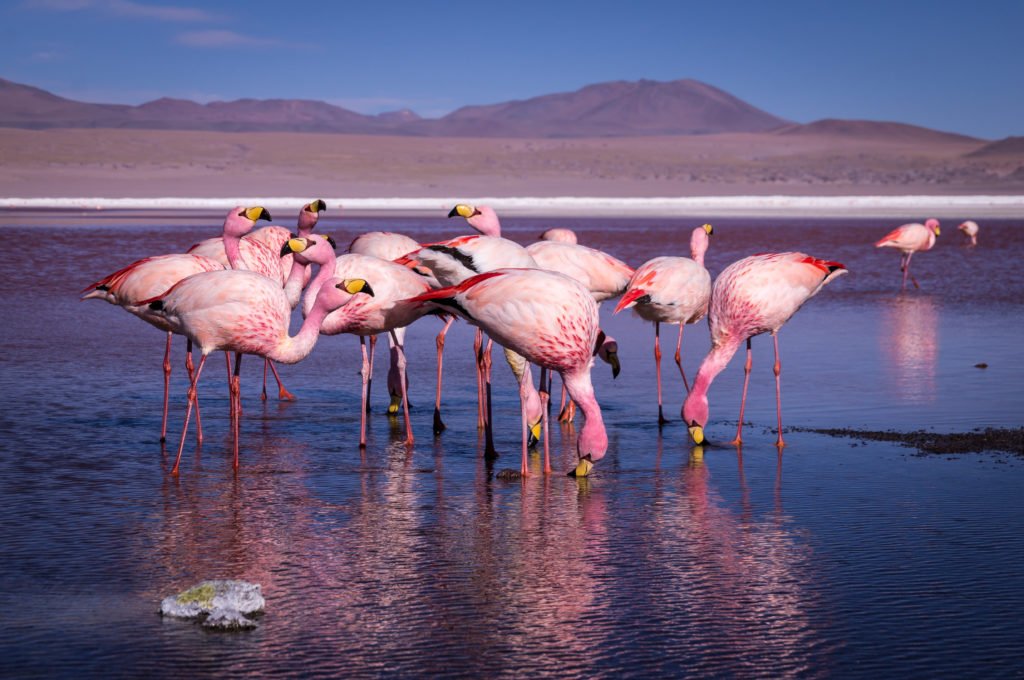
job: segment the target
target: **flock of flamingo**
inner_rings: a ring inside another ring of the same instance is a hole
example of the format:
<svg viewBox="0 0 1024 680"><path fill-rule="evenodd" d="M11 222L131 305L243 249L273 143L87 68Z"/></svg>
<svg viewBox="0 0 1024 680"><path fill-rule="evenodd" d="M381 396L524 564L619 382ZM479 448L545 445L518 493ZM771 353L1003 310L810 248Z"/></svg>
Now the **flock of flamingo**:
<svg viewBox="0 0 1024 680"><path fill-rule="evenodd" d="M193 409L198 439L203 440L197 385L209 353L223 350L227 359L235 469L239 468L240 356L250 353L265 358L263 399L268 367L275 373L281 399L295 398L283 387L272 362L297 363L311 352L319 335L358 334L363 351L360 447L366 446L366 415L376 335L388 333L391 361L388 382L391 414L404 409L406 445L413 445L406 390L405 327L431 313L447 320L437 339L437 387L434 414L434 433L446 429L440 414L444 337L456 315L477 327L478 424L486 432L487 452L493 452L490 406L490 350L496 340L519 384L522 422L522 476L529 475L527 449L543 439L545 473L551 473L547 423L552 371L560 375L563 387L560 419L571 420L577 405L585 419L577 438L577 464L569 474L585 477L608 450L608 440L589 372L597 355L618 371L617 344L599 329L598 303L619 296L615 313L631 307L640 318L654 322L659 425L666 422L662 408L660 324L679 325L675 357L687 394L680 413L695 444L703 443L709 415L708 388L745 341L747 354L736 444L742 443L743 414L751 366L751 338L769 332L774 339L778 430L777 447L783 447L777 330L828 282L848 271L842 264L796 252L757 254L730 264L713 282L703 260L714 230L707 224L692 230L689 256L658 256L635 269L607 253L579 244L571 229L549 229L538 242L525 247L501 236L500 220L490 207L459 204L447 216L464 218L476 233L425 245L401 234L377 231L360 234L340 256L332 238L313 233L325 203L319 199L301 207L296 234L281 226L254 227L257 221L272 219L264 207L237 207L227 214L221 236L198 243L187 252L146 257L84 288L82 299L105 299L167 333L161 442L166 438L172 334L187 338L186 366L190 380L184 424L172 474L177 475ZM940 229L937 219L902 225L875 244L899 250L905 291L912 254L932 248ZM708 317L712 345L690 386L683 369L681 351L683 328ZM300 304L304 320L296 335L288 335L292 310ZM977 224L968 220L958 228L976 245ZM534 385L530 364L540 367L540 391ZM202 354L197 367L192 363L193 343Z"/></svg>

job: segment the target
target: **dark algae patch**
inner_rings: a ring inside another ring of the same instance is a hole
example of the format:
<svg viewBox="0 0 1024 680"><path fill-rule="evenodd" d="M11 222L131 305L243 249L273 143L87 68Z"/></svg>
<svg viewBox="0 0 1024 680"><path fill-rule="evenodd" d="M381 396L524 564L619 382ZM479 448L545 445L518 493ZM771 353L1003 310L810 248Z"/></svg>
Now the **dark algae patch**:
<svg viewBox="0 0 1024 680"><path fill-rule="evenodd" d="M840 436L865 440L894 442L917 449L922 454L953 454L994 451L1010 453L1024 457L1024 428L1009 429L1005 428L989 428L967 432L939 433L923 431L904 432L863 430L842 428L792 428L833 436Z"/></svg>

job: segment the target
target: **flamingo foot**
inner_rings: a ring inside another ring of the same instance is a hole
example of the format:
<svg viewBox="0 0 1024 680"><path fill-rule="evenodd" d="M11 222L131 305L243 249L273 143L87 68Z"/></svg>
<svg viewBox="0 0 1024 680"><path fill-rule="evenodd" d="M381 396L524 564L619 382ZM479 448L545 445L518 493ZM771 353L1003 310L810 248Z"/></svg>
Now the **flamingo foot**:
<svg viewBox="0 0 1024 680"><path fill-rule="evenodd" d="M291 393L282 385L279 388L279 400L284 401L296 401L297 397Z"/></svg>
<svg viewBox="0 0 1024 680"><path fill-rule="evenodd" d="M446 425L442 421L439 409L435 408L433 418L433 431L435 435L439 434L446 429Z"/></svg>

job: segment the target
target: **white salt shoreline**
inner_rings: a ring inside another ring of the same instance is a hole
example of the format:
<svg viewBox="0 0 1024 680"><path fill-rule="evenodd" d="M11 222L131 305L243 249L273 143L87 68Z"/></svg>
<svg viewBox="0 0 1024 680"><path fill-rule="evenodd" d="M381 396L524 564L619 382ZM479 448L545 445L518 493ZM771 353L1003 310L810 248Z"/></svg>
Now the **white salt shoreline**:
<svg viewBox="0 0 1024 680"><path fill-rule="evenodd" d="M927 217L1024 218L1024 195L933 196L929 195L882 196L751 196L621 198L595 197L524 197L324 198L329 208L343 207L345 214L437 214L460 202L490 205L501 214L516 216L580 217L589 216L675 217L718 217L741 216L776 217L883 217L923 219ZM41 198L0 198L0 211L41 210L65 210L220 211L233 205L262 205L271 210L292 210L309 201L311 197L233 197L211 198L167 197L141 198L101 198L97 197Z"/></svg>

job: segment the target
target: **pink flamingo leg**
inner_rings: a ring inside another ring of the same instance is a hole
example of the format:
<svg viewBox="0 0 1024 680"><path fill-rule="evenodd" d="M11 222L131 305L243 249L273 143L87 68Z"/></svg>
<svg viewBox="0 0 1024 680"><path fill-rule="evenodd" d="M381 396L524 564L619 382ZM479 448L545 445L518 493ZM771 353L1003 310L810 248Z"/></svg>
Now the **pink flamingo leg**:
<svg viewBox="0 0 1024 680"><path fill-rule="evenodd" d="M406 432L406 437L404 444L408 447L412 447L414 443L414 438L411 426L407 393L406 376L406 369L407 363L403 345L399 341L395 333L393 329L390 332L392 340L397 351L397 364L401 386L401 391L404 413Z"/></svg>
<svg viewBox="0 0 1024 680"><path fill-rule="evenodd" d="M752 361L751 340L747 337L747 358L744 367L745 376L741 403L741 407L736 438L731 443L737 445L743 444L741 435L745 406L745 398L746 398L750 372L752 367Z"/></svg>
<svg viewBox="0 0 1024 680"><path fill-rule="evenodd" d="M240 427L241 411L240 388L240 366L242 353L236 352L234 372L232 379L231 391L235 404L236 417L234 419L232 427L233 435L233 469L238 471L239 465L239 447Z"/></svg>
<svg viewBox="0 0 1024 680"><path fill-rule="evenodd" d="M197 403L196 398L196 386L207 356L203 355L198 366L187 393L187 406L186 415L183 426L182 435L174 466L170 474L177 476L179 472L179 468L186 434L193 405Z"/></svg>
<svg viewBox="0 0 1024 680"><path fill-rule="evenodd" d="M365 378L365 390L366 394L364 399L363 406L364 412L370 412L370 405L369 401L372 385L372 379L374 364L375 346L377 339L375 334L369 337L369 355L367 372Z"/></svg>
<svg viewBox="0 0 1024 680"><path fill-rule="evenodd" d="M521 473L524 477L529 476L528 463L528 420L527 403L528 391L527 384L532 382L532 378L530 366L528 362L524 367L520 381L519 390L521 402L522 430L522 446Z"/></svg>
<svg viewBox="0 0 1024 680"><path fill-rule="evenodd" d="M658 398L658 408L659 414L658 418L659 426L669 422L663 415L662 398L662 387L660 363L662 355L660 349L660 322L655 321L655 343L654 354L656 361L656 371Z"/></svg>
<svg viewBox="0 0 1024 680"><path fill-rule="evenodd" d="M679 333L676 350L674 358L676 362L683 380L686 393L689 394L690 390L681 361L681 344L685 323L679 323Z"/></svg>
<svg viewBox="0 0 1024 680"><path fill-rule="evenodd" d="M775 351L775 362L773 366L773 371L775 375L776 383L777 405L778 429L778 439L775 445L781 449L785 444L782 437L781 402L780 376L781 370L781 363L779 358L778 341L777 333L773 332L774 345Z"/></svg>
<svg viewBox="0 0 1024 680"><path fill-rule="evenodd" d="M265 358L262 389L261 396L261 400L266 401L267 399L266 387L267 377L267 370L270 365L270 360Z"/></svg>
<svg viewBox="0 0 1024 680"><path fill-rule="evenodd" d="M370 363L366 346L366 338L360 335L360 342L362 353L362 365L361 369L362 387L362 393L360 433L360 441L359 445L361 449L366 449L366 423L367 405L369 393L370 367Z"/></svg>
<svg viewBox="0 0 1024 680"><path fill-rule="evenodd" d="M489 338L482 357L485 404L485 455L492 457L496 457L497 453L494 446L493 439L493 431L491 407L491 382L490 378L491 372L491 352L493 341Z"/></svg>
<svg viewBox="0 0 1024 680"><path fill-rule="evenodd" d="M561 421L565 412L566 406L567 392L565 387L563 383L561 390L561 396L559 410L559 414L558 418L560 422Z"/></svg>
<svg viewBox="0 0 1024 680"><path fill-rule="evenodd" d="M265 359L265 372L266 370L266 366L269 366L277 382L279 389L279 400L297 401L297 398L285 388L273 363L269 359Z"/></svg>
<svg viewBox="0 0 1024 680"><path fill-rule="evenodd" d="M162 414L162 423L160 441L165 443L166 439L166 433L168 412L169 394L169 387L171 368L170 358L171 340L172 332L167 332L167 342L163 364L164 382L164 394Z"/></svg>
<svg viewBox="0 0 1024 680"><path fill-rule="evenodd" d="M550 455L549 448L548 411L550 396L548 390L541 390L540 396L542 407L542 422L544 450L544 474L551 474ZM544 373L547 369L542 369L541 386L544 387ZM550 373L547 378L550 379Z"/></svg>
<svg viewBox="0 0 1024 680"><path fill-rule="evenodd" d="M192 342L190 338L187 342L186 362L185 361L188 378L191 384L194 376L195 368L193 363L192 348ZM197 434L197 439L200 443L204 440L201 423L200 408L197 400L195 406Z"/></svg>
<svg viewBox="0 0 1024 680"><path fill-rule="evenodd" d="M440 412L442 381L442 371L443 351L446 333L455 319L454 315L446 321L444 326L436 338L437 354L437 374L435 406L433 420L433 433L440 434L446 427L441 418Z"/></svg>
<svg viewBox="0 0 1024 680"><path fill-rule="evenodd" d="M482 351L483 344L482 337L482 331L478 328L475 333L474 346L474 352L477 363L477 379L478 401L478 429L486 428L485 403L484 370L483 366L484 362Z"/></svg>

